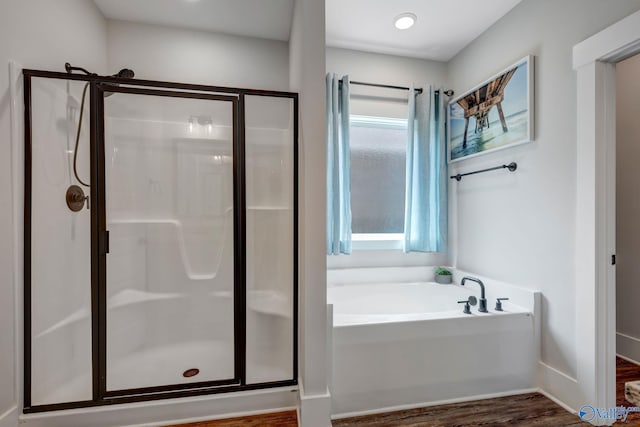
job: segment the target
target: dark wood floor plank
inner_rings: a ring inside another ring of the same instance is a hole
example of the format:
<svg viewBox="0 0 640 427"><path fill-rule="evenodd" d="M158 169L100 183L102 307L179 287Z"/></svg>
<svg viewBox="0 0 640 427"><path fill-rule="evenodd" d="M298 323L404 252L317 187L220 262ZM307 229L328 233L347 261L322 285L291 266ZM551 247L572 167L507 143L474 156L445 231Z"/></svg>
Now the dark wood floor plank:
<svg viewBox="0 0 640 427"><path fill-rule="evenodd" d="M533 393L515 396L431 407L337 420L333 422L333 427L474 427L503 426L544 427L550 426L559 427L584 426L589 425L540 394ZM640 380L640 366L617 357L617 406L633 406L624 399L624 382ZM640 427L640 413L630 413L625 423L615 423L622 426Z"/></svg>
<svg viewBox="0 0 640 427"><path fill-rule="evenodd" d="M533 393L506 397L408 410L375 415L337 420L333 422L333 427L466 427L513 426L542 427L553 426L557 427L586 426L576 415L570 413L550 400L538 393Z"/></svg>
<svg viewBox="0 0 640 427"><path fill-rule="evenodd" d="M625 391L624 393L625 382L632 381L640 381L640 366L618 357L616 359L616 394L617 406L626 406L624 407L635 406L631 403L625 400ZM620 423L620 425L627 425L640 426L640 413L630 413L627 419L627 423Z"/></svg>
<svg viewBox="0 0 640 427"><path fill-rule="evenodd" d="M220 420L206 421L187 424L168 426L166 427L298 427L297 416L296 411L287 411L282 412L245 417L233 418Z"/></svg>

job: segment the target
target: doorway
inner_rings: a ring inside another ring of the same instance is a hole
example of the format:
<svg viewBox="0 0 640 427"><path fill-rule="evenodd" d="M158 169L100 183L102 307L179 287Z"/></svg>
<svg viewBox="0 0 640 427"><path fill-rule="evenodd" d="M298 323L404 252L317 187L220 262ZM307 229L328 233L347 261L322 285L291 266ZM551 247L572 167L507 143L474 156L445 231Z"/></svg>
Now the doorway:
<svg viewBox="0 0 640 427"><path fill-rule="evenodd" d="M611 258L615 253L615 133L616 75L615 64L640 52L640 12L636 12L574 46L573 53L573 67L577 74L577 145L575 275L577 287L576 300L576 344L580 349L577 367L577 381L573 393L579 394L581 402L601 408L610 408L616 405L616 386L615 269ZM612 420L597 420L597 424L610 424ZM562 393L568 398L571 391L566 390Z"/></svg>
<svg viewBox="0 0 640 427"><path fill-rule="evenodd" d="M640 123L637 119L640 115L640 78L640 54L616 63L616 214L615 218L616 234L615 268L616 301L616 406L640 406L640 386L638 390L638 398L629 397L625 399L625 382L640 381L640 318L638 317L637 304L640 299L640 288L637 283L640 276L640 222L640 197L638 197L638 185L640 181ZM640 414L631 413L627 420L640 420Z"/></svg>

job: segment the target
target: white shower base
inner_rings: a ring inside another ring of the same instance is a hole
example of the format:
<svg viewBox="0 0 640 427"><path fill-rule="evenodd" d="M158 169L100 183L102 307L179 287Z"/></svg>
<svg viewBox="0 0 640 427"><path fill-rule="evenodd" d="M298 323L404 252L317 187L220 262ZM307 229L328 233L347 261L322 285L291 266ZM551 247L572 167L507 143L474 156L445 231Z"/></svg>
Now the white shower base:
<svg viewBox="0 0 640 427"><path fill-rule="evenodd" d="M231 378L226 373L230 372L233 376L233 353L222 343L199 341L198 342L182 343L155 348L146 349L129 355L120 359L111 365L107 375L107 390L111 391L163 385L172 385ZM83 375L76 378L65 386L46 396L40 397L44 402L49 403L66 402L71 401L84 390L91 387L91 376ZM198 375L188 378L183 377L182 373L189 368L196 368L201 371ZM184 354L189 354L189 360L185 361Z"/></svg>
<svg viewBox="0 0 640 427"><path fill-rule="evenodd" d="M233 353L222 343L199 341L200 342L183 343L146 350L131 354L117 361L109 371L107 385L108 391L165 385L173 385L232 378L224 375L229 371L233 376ZM91 376L83 375L76 378L63 387L41 398L44 403L53 403L73 401L77 395L91 387ZM274 377L286 378L290 374L282 369L261 365L248 360L246 369L253 373L253 378L256 383L272 381ZM198 368L201 372L194 377L186 378L182 376L183 371L192 368ZM185 363L183 354L189 354L189 363ZM117 383L117 387L110 386Z"/></svg>
<svg viewBox="0 0 640 427"><path fill-rule="evenodd" d="M148 293L125 289L110 299L108 306L113 329L107 336L107 391L114 391L234 379L234 347L231 326L220 329L212 316L193 316L192 312L200 313L205 306L217 314L227 309L232 316L231 297L225 292L214 292L203 294L198 298L170 294ZM45 355L40 352L38 366L47 366L55 374L57 369L64 369L71 380L63 383L33 382L32 405L41 405L91 400L92 382L89 345L78 348L68 347L73 362L56 367L53 357L64 362L60 355ZM248 341L249 349L246 366L248 384L256 384L292 378L292 358L286 351L286 345L278 340L278 336L263 332ZM283 322L287 325L287 318L280 314L269 295L250 293L247 323L254 331L266 331L275 326L271 322ZM37 336L38 340L54 340L89 332L90 316L85 309L61 321ZM185 378L183 372L196 367L200 371L196 376ZM281 337L289 337L292 331L278 326ZM38 378L45 378L51 372L38 370ZM264 309L262 302L271 302L268 310ZM271 351L276 345L279 351ZM178 317L174 313L185 313Z"/></svg>
<svg viewBox="0 0 640 427"><path fill-rule="evenodd" d="M233 351L224 343L205 341L195 341L197 342L177 343L157 348L150 348L120 359L113 363L107 373L107 391L166 385L181 384L233 378ZM198 375L187 378L183 377L183 372L192 368L196 368L200 371Z"/></svg>

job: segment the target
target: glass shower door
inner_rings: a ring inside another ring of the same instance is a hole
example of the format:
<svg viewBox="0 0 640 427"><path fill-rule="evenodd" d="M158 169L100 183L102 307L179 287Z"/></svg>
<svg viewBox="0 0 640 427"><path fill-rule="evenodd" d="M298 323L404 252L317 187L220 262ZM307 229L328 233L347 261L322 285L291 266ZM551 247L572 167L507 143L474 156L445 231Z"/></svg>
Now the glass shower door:
<svg viewBox="0 0 640 427"><path fill-rule="evenodd" d="M235 180L237 97L183 92L103 86L104 132L104 212L105 246L106 280L101 288L105 323L102 345L106 347L106 358L101 369L106 396L177 389L239 384L241 375L236 358L239 348L234 333L238 313L235 270L236 256L238 197L234 190Z"/></svg>

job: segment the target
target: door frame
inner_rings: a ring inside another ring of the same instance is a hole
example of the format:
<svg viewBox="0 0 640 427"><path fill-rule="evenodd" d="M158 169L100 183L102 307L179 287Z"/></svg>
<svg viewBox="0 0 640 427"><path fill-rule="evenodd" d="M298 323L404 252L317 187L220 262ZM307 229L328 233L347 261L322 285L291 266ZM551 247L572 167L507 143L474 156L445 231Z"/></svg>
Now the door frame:
<svg viewBox="0 0 640 427"><path fill-rule="evenodd" d="M23 314L22 395L23 401L22 410L25 414L164 399L292 386L298 385L299 300L298 281L298 221L299 187L298 183L299 131L299 94L292 92L225 87L136 79L125 79L109 76L87 75L29 69L23 69L25 145L24 171L23 260ZM106 229L104 211L100 216L95 209L91 214L91 236L92 266L91 270L92 346L92 383L93 396L91 400L39 405L32 405L31 396L31 201L31 145L32 141L31 128L31 78L46 78L87 82L90 86L90 172L92 181L100 183L90 194L92 206L104 206L104 167L97 164L104 159L104 127L102 111L104 98L99 95L99 84L110 84L108 92L130 92L134 90L151 93L155 90L142 88L160 88L170 94L171 90L187 92L189 97L200 98L221 97L234 97L236 128L234 154L237 158L234 168L234 187L242 189L234 192L234 207L238 206L235 222L240 225L233 236L241 239L242 245L236 243L234 256L241 257L241 263L235 262L235 274L234 294L242 308L235 311L235 344L241 348L240 361L235 367L242 375L238 383L198 387L139 392L138 388L130 391L134 394L107 393L101 385L107 379L99 376L105 373L97 354L106 348L99 345L102 335L106 338L106 325L98 319L106 319L106 302L101 310L100 293L104 291L106 282L104 277L100 278L100 271L106 271L105 265L93 267L97 258L104 258L106 236L93 231ZM292 99L293 143L293 295L293 356L292 379L246 384L246 279L246 238L245 156L244 152L245 132L245 96L259 96Z"/></svg>
<svg viewBox="0 0 640 427"><path fill-rule="evenodd" d="M233 385L240 386L246 383L245 345L246 333L245 256L246 250L244 217L240 213L244 211L245 191L243 183L245 172L245 167L243 159L244 141L239 140L239 128L246 124L239 117L239 100L237 96L223 95L213 93L173 91L125 86L104 85L100 82L91 85L95 124L96 141L91 145L92 181L95 190L91 192L92 206L98 207L92 211L92 275L95 268L98 277L92 277L92 294L97 293L96 298L92 297L92 313L97 313L97 321L92 325L97 328L92 335L98 357L93 359L94 364L93 371L94 399L107 399L116 397L143 394L161 393L192 389L205 389ZM231 103L233 131L232 138L233 163L234 261L233 311L234 333L234 378L180 384L179 383L129 389L107 390L107 324L108 309L107 304L108 286L107 267L109 248L109 232L107 228L106 205L107 184L106 179L106 136L104 109L105 92L190 99L199 99Z"/></svg>
<svg viewBox="0 0 640 427"><path fill-rule="evenodd" d="M600 408L616 407L616 351L615 347L616 327L615 267L611 261L611 255L615 254L615 195L616 79L615 64L640 52L640 10L574 46L573 51L573 67L577 74L577 145L575 257L577 375L580 397L584 404ZM593 419L594 425L607 425L616 420Z"/></svg>

